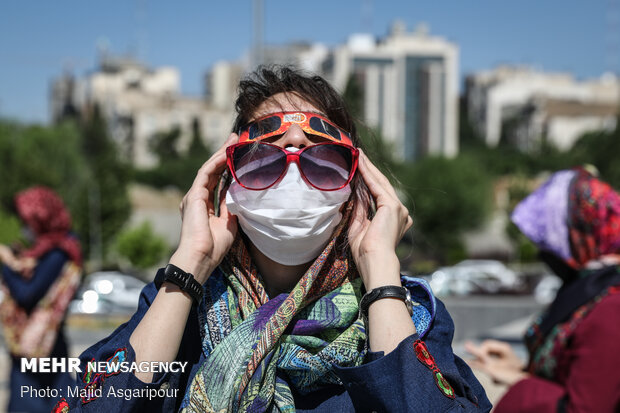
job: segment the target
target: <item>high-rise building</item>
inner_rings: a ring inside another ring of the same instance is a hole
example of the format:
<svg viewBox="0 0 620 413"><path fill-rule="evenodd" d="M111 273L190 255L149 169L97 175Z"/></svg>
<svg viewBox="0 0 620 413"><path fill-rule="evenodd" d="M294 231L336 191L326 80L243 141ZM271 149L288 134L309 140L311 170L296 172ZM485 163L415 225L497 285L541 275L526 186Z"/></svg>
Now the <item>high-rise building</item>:
<svg viewBox="0 0 620 413"><path fill-rule="evenodd" d="M442 38L430 35L426 26L421 24L414 32L407 32L404 24L396 22L387 37L377 40L373 36L360 34L351 36L346 44L336 47L330 54L323 66L325 75L340 91L344 91L351 76L359 83L363 92L363 118L368 125L377 129L386 141L392 143L397 157L406 160L413 160L429 154L452 157L458 154L458 47Z"/></svg>

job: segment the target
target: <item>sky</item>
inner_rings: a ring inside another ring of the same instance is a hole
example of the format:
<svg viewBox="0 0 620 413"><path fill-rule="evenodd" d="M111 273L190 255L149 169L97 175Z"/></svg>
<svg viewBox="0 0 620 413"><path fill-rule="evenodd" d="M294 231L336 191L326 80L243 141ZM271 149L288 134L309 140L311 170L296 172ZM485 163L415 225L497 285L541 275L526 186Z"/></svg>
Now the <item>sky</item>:
<svg viewBox="0 0 620 413"><path fill-rule="evenodd" d="M202 95L204 73L218 60L238 60L253 44L252 0L188 0L175 2L167 0L117 0L95 1L73 0L2 0L0 4L0 117L16 119L23 122L48 123L48 95L50 81L70 68L78 78L96 69L98 45L104 45L114 54L133 54L150 66L175 66L180 70L183 93L194 96ZM460 47L460 76L504 64L530 65L546 71L572 72L578 79L597 77L607 71L615 70L610 52L620 47L620 0L524 0L518 1L490 0L316 0L310 1L264 0L264 37L266 45L300 41L319 42L329 46L341 44L353 33L371 33L377 36L385 36L394 20L401 19L411 31L420 21L428 24L431 34L443 37Z"/></svg>

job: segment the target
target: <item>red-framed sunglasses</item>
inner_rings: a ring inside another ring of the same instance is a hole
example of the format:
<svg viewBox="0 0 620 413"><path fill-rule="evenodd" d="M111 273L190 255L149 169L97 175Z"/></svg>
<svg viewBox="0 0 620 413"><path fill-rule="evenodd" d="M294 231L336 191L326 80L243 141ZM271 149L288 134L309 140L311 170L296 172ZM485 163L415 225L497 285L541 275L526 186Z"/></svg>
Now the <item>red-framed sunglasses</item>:
<svg viewBox="0 0 620 413"><path fill-rule="evenodd" d="M357 148L337 142L327 142L305 147L296 152L291 152L278 146L269 143L248 141L226 147L227 161L228 167L236 181L244 188L252 190L263 190L272 186L282 178L291 162L295 162L303 179L314 188L324 191L331 191L341 189L351 182L357 168L359 152Z"/></svg>
<svg viewBox="0 0 620 413"><path fill-rule="evenodd" d="M277 112L258 119L241 128L238 133L239 137L239 142L243 142L260 140L275 136L284 134L292 124L296 124L300 126L304 132L308 134L322 137L333 141L347 144L352 146L352 142L350 134L337 126L326 118L318 114L311 112Z"/></svg>

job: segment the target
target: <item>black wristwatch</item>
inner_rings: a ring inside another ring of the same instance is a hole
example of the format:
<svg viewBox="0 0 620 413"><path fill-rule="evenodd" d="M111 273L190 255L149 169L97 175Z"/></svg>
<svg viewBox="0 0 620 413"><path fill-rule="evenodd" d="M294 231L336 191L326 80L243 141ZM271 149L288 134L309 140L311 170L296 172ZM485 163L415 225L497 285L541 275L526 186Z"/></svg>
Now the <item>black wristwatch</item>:
<svg viewBox="0 0 620 413"><path fill-rule="evenodd" d="M154 280L155 286L159 289L164 282L169 282L178 286L182 291L187 292L198 304L201 301L203 293L202 285L197 281L195 279L193 275L184 271L172 264L169 264L164 268L159 269Z"/></svg>
<svg viewBox="0 0 620 413"><path fill-rule="evenodd" d="M377 300L385 298L396 298L404 301L408 310L410 315L413 315L413 302L409 291L406 287L389 285L376 288L364 294L360 302L360 313L366 321L370 304Z"/></svg>

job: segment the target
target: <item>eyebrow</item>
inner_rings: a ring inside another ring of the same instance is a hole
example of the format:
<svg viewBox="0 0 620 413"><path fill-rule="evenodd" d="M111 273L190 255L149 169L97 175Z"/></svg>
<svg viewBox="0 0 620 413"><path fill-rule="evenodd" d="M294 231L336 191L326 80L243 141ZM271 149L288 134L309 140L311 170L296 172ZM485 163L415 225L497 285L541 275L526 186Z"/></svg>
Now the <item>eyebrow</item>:
<svg viewBox="0 0 620 413"><path fill-rule="evenodd" d="M258 116L246 123L246 126L257 121L257 120L265 118L277 113L296 113L300 112L305 113L310 113L318 115L323 117L327 119L331 122L332 122L327 115L321 112L312 110L294 110L292 111L288 110L290 111L285 111L273 112L259 116Z"/></svg>

